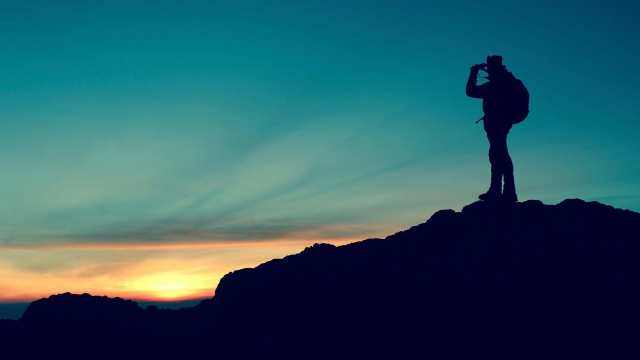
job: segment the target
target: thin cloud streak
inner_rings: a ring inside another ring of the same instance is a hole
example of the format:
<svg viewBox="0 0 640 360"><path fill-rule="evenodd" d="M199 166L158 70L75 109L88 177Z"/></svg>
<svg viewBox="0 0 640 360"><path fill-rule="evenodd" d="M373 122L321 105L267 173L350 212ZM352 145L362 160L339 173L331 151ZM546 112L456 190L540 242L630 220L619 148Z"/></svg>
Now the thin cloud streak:
<svg viewBox="0 0 640 360"><path fill-rule="evenodd" d="M353 224L341 224L335 225L286 223L276 224L232 227L228 230L207 230L202 228L206 225L195 226L190 222L186 224L178 221L171 223L165 222L161 225L126 231L84 235L66 238L36 239L29 241L0 241L0 249L40 249L40 250L109 248L147 248L152 249L193 247L200 248L214 248L218 246L238 246L242 247L260 244L272 243L276 244L280 243L302 241L316 241L320 242L350 240L355 241L370 237L389 235L391 226L387 225Z"/></svg>
<svg viewBox="0 0 640 360"><path fill-rule="evenodd" d="M343 238L321 239L309 239L293 238L283 239L254 241L248 240L241 241L233 240L189 242L165 242L167 243L126 241L118 242L98 242L93 240L82 242L60 242L29 245L4 246L0 246L0 249L7 250L27 250L50 251L87 251L110 250L118 251L131 250L176 250L199 249L249 249L253 247L258 247L271 245L276 246L300 246L312 243L334 243L347 244L373 238L375 237L341 237Z"/></svg>

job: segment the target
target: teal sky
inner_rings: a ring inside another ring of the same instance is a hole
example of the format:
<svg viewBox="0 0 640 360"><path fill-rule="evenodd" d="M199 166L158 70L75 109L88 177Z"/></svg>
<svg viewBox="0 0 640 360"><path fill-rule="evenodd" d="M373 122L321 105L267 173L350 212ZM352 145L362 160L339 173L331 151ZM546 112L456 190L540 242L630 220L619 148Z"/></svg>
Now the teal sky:
<svg viewBox="0 0 640 360"><path fill-rule="evenodd" d="M525 83L531 93L530 116L511 131L509 142L520 200L537 199L553 204L570 197L597 201L640 212L640 51L639 2L627 1L295 1L108 1L3 1L0 5L0 240L0 261L16 263L5 249L54 247L60 244L113 243L157 243L356 238L384 236L422 222L440 208L461 209L489 187L488 143L481 125L473 123L482 116L481 101L465 97L464 89L470 66L484 61L487 55L503 55L506 67ZM43 268L36 264L27 269L35 274Z"/></svg>

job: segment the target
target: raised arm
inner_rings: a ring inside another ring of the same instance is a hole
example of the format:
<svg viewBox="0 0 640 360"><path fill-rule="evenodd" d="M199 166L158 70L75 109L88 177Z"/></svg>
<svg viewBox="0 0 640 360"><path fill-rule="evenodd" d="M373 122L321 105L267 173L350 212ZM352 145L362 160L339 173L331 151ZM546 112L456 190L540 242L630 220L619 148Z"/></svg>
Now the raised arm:
<svg viewBox="0 0 640 360"><path fill-rule="evenodd" d="M483 66L482 64L472 66L470 70L470 74L466 86L466 95L473 98L484 98L484 92L482 86L477 86L476 83L478 72Z"/></svg>

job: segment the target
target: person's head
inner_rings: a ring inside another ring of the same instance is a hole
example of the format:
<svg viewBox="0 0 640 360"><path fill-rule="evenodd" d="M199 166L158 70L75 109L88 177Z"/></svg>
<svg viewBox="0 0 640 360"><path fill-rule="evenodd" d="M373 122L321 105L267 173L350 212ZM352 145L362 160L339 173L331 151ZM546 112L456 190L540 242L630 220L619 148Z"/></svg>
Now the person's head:
<svg viewBox="0 0 640 360"><path fill-rule="evenodd" d="M499 74L505 71L506 67L502 64L502 56L496 55L492 55L494 56L487 56L486 67L486 72L490 75L494 75Z"/></svg>

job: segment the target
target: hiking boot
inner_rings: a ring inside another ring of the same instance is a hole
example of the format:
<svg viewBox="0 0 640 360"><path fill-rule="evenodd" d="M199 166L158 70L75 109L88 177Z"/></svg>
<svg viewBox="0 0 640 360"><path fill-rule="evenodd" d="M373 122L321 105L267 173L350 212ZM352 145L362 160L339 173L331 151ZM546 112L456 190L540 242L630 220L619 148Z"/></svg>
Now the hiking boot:
<svg viewBox="0 0 640 360"><path fill-rule="evenodd" d="M515 187L513 184L509 184L505 183L502 196L502 201L510 203L515 203L519 200L518 199L516 192Z"/></svg>
<svg viewBox="0 0 640 360"><path fill-rule="evenodd" d="M508 203L516 203L518 202L518 198L516 193L514 192L512 193L506 193L502 194L502 201Z"/></svg>
<svg viewBox="0 0 640 360"><path fill-rule="evenodd" d="M495 201L500 200L502 195L500 192L501 191L497 191L490 189L487 192L478 196L479 199L485 201Z"/></svg>

